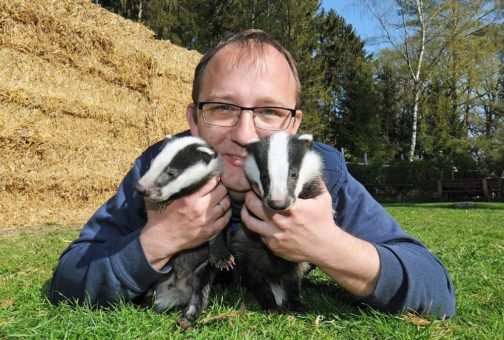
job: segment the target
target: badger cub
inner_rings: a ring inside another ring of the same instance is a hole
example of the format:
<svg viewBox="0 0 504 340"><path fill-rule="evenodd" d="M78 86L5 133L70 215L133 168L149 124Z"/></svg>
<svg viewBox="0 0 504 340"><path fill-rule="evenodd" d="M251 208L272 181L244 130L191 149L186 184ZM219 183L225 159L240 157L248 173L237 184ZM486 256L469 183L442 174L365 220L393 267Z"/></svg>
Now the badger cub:
<svg viewBox="0 0 504 340"><path fill-rule="evenodd" d="M320 155L313 150L313 139L311 135L291 136L284 132L280 132L251 143L247 147L248 154L245 164L245 172L255 191L260 195L265 206L274 210L286 210L293 206L298 197L304 199L314 197L320 194L320 186L322 167L322 161ZM257 234L249 230L242 224L231 240L231 249L236 258L243 283L257 298L263 309L269 310L286 309L296 311L302 310L302 305L300 299L300 286L302 278L311 265L306 262L296 263L288 261L273 254L270 249L266 247Z"/></svg>
<svg viewBox="0 0 504 340"><path fill-rule="evenodd" d="M224 269L232 268L234 264L234 259L227 247L224 231L207 243L193 249L183 251L174 256L169 263L173 268L166 278L155 284L146 295L146 299L151 299L155 311L160 312L175 306L187 305L182 317L178 322L183 327L191 325L199 316L206 307L208 303L210 289L215 275L215 268ZM215 150L201 139L197 137L186 137L174 138L167 136L159 154L154 158L149 169L137 184L136 189L143 196L147 205L154 205L161 209L165 207L174 199L192 193L221 171L221 160Z"/></svg>

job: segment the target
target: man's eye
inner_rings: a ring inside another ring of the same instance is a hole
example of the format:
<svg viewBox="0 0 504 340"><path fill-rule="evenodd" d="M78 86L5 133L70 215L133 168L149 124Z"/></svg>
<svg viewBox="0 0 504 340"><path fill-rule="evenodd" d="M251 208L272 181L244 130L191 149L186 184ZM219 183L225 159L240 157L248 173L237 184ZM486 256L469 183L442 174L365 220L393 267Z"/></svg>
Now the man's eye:
<svg viewBox="0 0 504 340"><path fill-rule="evenodd" d="M279 116L277 110L270 108L262 108L260 112L262 115L269 116Z"/></svg>
<svg viewBox="0 0 504 340"><path fill-rule="evenodd" d="M220 111L231 111L235 110L235 107L231 105L225 104L221 104L217 106L216 105L215 110Z"/></svg>

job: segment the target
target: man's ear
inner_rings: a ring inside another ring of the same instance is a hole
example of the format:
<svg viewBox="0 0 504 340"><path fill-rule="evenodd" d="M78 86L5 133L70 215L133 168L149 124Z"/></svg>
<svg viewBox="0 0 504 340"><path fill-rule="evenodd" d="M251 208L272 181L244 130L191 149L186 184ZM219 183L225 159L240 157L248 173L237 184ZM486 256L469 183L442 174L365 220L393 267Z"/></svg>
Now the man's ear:
<svg viewBox="0 0 504 340"><path fill-rule="evenodd" d="M194 105L195 104L189 104L186 109L186 119L188 122L192 136L198 136L199 138L199 131L196 119L196 109Z"/></svg>
<svg viewBox="0 0 504 340"><path fill-rule="evenodd" d="M296 134L299 129L302 120L303 112L300 110L296 110L295 120L294 120L293 124L290 128L290 134L294 135L295 134Z"/></svg>

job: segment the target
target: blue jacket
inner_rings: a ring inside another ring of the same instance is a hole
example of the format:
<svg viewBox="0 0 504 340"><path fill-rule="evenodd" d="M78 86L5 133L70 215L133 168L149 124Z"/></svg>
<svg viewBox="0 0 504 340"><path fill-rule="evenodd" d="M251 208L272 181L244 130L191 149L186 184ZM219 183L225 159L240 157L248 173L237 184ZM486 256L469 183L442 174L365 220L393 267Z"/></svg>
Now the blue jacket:
<svg viewBox="0 0 504 340"><path fill-rule="evenodd" d="M93 304L103 305L120 300L131 300L148 290L151 285L171 271L170 262L160 271L155 270L148 262L139 241L139 234L146 222L146 211L143 198L135 190L136 183L147 170L153 158L158 154L161 143L157 143L146 150L136 161L119 186L116 194L101 206L84 226L79 236L62 254L52 280L50 298L54 304L66 298L75 299L81 303L88 299ZM378 280L374 292L361 300L387 312L395 312L408 308L421 313L432 314L438 317L455 315L455 300L454 287L448 274L442 263L417 240L405 233L400 226L370 195L363 186L349 174L341 154L330 146L315 142L315 149L320 152L324 160L325 183L332 197L336 223L350 234L372 243L378 250L381 266ZM233 209L233 217L230 223L231 229L239 220L239 209Z"/></svg>

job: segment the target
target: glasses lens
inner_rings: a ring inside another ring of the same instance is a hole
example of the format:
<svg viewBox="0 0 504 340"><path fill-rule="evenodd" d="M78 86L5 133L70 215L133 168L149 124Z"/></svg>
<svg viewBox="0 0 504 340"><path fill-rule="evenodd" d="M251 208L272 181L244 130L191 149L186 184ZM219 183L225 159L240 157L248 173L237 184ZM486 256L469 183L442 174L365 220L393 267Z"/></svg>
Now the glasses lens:
<svg viewBox="0 0 504 340"><path fill-rule="evenodd" d="M237 123L241 109L237 106L229 104L223 103L207 103L203 105L202 110L204 121L208 124L220 126L233 126Z"/></svg>
<svg viewBox="0 0 504 340"><path fill-rule="evenodd" d="M271 108L265 107L263 108L256 108L254 112L255 112L255 123L258 128L269 130L281 130L285 129L289 126L291 119L291 111L286 109L278 108Z"/></svg>

